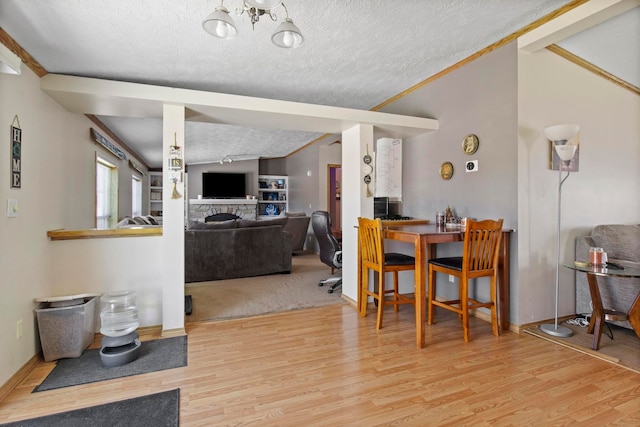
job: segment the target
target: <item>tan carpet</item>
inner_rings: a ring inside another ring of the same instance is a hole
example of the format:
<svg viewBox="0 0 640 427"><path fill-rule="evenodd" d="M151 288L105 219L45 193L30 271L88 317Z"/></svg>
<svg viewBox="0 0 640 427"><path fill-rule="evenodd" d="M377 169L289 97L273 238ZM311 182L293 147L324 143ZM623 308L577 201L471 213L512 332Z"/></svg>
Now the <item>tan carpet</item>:
<svg viewBox="0 0 640 427"><path fill-rule="evenodd" d="M524 332L535 336L572 349L610 362L634 371L640 374L640 340L633 330L611 325L613 336L613 341L603 332L600 342L599 350L596 351L591 349L593 335L587 334L587 328L568 324L564 322L561 324L571 329L574 333L570 338L559 338L551 336L540 331L537 326L533 327L525 328ZM604 331L607 332L606 326Z"/></svg>
<svg viewBox="0 0 640 427"><path fill-rule="evenodd" d="M186 317L187 322L207 320L218 320L252 316L291 310L346 303L341 297L341 288L337 288L334 293L329 294L326 286L318 287L319 280L331 277L330 268L320 262L317 254L293 255L291 274L279 274L246 278L192 283L186 285L184 294L192 296L193 309L191 314Z"/></svg>

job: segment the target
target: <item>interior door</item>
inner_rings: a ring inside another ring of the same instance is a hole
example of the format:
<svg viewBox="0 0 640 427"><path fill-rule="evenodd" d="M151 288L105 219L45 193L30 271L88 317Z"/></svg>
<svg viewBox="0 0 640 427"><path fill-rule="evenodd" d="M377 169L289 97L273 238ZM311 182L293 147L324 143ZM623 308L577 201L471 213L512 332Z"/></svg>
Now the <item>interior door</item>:
<svg viewBox="0 0 640 427"><path fill-rule="evenodd" d="M332 228L337 231L341 230L341 165L335 164L327 164L328 169L327 174L328 180L327 191L328 198L327 203L328 211L332 220Z"/></svg>

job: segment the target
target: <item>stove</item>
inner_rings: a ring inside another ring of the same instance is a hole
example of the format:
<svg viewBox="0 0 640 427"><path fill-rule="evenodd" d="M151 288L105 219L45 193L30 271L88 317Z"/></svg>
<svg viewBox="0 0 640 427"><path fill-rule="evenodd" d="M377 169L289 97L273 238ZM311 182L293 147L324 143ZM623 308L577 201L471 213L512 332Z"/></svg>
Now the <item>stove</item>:
<svg viewBox="0 0 640 427"><path fill-rule="evenodd" d="M393 221L410 220L413 218L408 216L394 215L386 215L384 216L380 216L379 218L384 221Z"/></svg>

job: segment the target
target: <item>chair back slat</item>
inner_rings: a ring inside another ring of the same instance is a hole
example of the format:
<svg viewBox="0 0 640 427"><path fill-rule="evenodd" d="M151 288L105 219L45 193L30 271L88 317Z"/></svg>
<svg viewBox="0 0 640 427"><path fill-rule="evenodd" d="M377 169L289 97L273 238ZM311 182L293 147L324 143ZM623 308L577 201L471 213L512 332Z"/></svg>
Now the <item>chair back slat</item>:
<svg viewBox="0 0 640 427"><path fill-rule="evenodd" d="M379 219L358 218L358 233L360 249L360 255L362 261L372 265L382 266L384 262L384 243L382 237L382 229L381 220Z"/></svg>
<svg viewBox="0 0 640 427"><path fill-rule="evenodd" d="M467 262L463 267L470 271L497 270L497 264L498 254L502 232L503 219L497 220L487 220L479 221L467 220L466 229L464 240L464 254Z"/></svg>

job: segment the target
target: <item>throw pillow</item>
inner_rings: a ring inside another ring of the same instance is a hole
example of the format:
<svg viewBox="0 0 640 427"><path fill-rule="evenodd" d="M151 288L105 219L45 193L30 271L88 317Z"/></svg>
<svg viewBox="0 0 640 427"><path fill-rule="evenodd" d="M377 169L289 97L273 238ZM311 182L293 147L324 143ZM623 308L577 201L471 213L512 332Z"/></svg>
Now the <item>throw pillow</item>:
<svg viewBox="0 0 640 427"><path fill-rule="evenodd" d="M136 225L136 223L133 219L129 217L126 217L116 224L117 229L118 228L130 225Z"/></svg>
<svg viewBox="0 0 640 427"><path fill-rule="evenodd" d="M146 218L148 222L152 225L158 225L158 223L154 217L150 215L148 215L143 218Z"/></svg>
<svg viewBox="0 0 640 427"><path fill-rule="evenodd" d="M133 218L133 219L137 225L151 225L151 224L146 218L139 216L137 216Z"/></svg>

